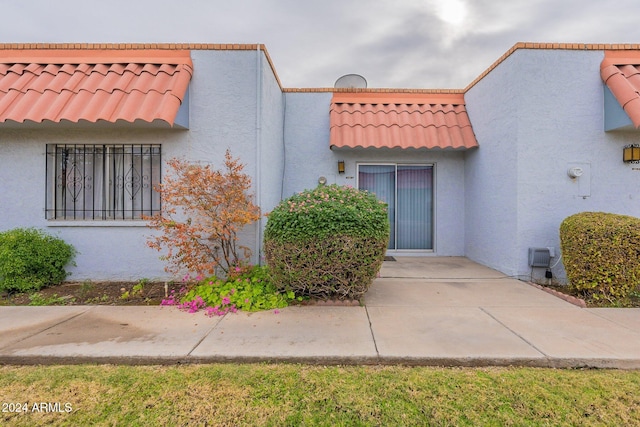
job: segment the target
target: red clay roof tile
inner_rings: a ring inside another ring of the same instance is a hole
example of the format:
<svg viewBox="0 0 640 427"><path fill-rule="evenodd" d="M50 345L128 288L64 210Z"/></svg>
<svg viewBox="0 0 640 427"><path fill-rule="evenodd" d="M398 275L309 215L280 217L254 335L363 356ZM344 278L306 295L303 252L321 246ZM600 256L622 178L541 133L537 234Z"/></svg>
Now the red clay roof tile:
<svg viewBox="0 0 640 427"><path fill-rule="evenodd" d="M334 93L331 105L330 116L330 147L335 148L353 148L357 147L368 148L413 148L468 149L478 146L465 106L463 93L382 93L378 92L366 93L341 93Z"/></svg>
<svg viewBox="0 0 640 427"><path fill-rule="evenodd" d="M601 77L614 96L620 104L631 120L636 129L640 128L640 50L631 51L627 50L623 51L612 51L606 50L605 57L601 64Z"/></svg>
<svg viewBox="0 0 640 427"><path fill-rule="evenodd" d="M94 122L103 121L114 123L119 120L130 122L138 120L149 122L160 120L172 125L184 97L193 72L193 66L188 50L62 50L10 50L2 52L0 58L0 123L11 122L23 123L29 121L40 123L46 121L56 122L67 121L76 123L82 121Z"/></svg>

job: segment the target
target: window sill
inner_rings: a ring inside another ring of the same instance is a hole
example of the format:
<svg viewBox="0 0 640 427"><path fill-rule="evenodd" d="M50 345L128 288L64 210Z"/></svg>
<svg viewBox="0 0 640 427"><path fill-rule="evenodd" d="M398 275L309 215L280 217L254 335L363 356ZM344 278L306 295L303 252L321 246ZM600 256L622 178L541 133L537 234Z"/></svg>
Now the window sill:
<svg viewBox="0 0 640 427"><path fill-rule="evenodd" d="M149 221L143 220L51 220L47 221L47 227L146 227L149 225Z"/></svg>

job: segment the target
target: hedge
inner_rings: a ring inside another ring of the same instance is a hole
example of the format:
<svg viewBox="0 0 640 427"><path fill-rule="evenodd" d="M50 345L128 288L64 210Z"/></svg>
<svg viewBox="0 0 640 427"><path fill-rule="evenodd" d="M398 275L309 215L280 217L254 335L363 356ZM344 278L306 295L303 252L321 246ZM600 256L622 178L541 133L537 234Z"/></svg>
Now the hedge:
<svg viewBox="0 0 640 427"><path fill-rule="evenodd" d="M293 291L296 295L324 299L359 299L367 290L381 267L388 242L390 229L385 204L377 199L373 194L348 187L329 185L302 192L283 201L269 214L265 232L264 251L274 282L278 288L284 291Z"/></svg>
<svg viewBox="0 0 640 427"><path fill-rule="evenodd" d="M586 297L596 300L605 300L615 304L622 303L630 297L631 293L637 291L640 283L640 218L603 212L583 212L568 217L561 223L560 230L561 249L565 268L570 285L581 291Z"/></svg>
<svg viewBox="0 0 640 427"><path fill-rule="evenodd" d="M56 285L62 282L68 275L65 269L66 265L71 264L76 252L74 248L61 239L34 228L17 228L0 233L0 291L17 292L37 291L44 287Z"/></svg>

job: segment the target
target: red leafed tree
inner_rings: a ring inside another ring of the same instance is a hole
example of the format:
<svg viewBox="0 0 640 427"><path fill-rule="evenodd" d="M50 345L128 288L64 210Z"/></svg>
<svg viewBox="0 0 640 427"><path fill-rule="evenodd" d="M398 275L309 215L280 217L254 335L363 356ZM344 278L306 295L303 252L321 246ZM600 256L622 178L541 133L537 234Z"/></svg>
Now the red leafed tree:
<svg viewBox="0 0 640 427"><path fill-rule="evenodd" d="M147 245L161 252L165 247L169 252L161 258L167 261L166 271L174 274L185 271L201 274L214 274L217 267L227 273L230 267L238 265L251 254L249 248L238 245L238 232L246 225L254 222L260 218L260 208L252 203L252 198L248 192L251 186L251 178L242 172L244 166L226 150L223 170L214 170L208 165L202 165L179 159L173 159L168 162L169 172L159 188L162 202L161 212L149 218L151 229L161 230L162 234L150 237Z"/></svg>

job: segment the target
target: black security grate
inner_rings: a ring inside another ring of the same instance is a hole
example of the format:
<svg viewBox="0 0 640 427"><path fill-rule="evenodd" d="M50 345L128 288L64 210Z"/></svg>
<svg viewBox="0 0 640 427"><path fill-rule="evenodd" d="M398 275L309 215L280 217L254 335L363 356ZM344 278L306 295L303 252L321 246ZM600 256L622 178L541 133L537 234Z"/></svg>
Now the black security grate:
<svg viewBox="0 0 640 427"><path fill-rule="evenodd" d="M161 182L161 145L57 145L51 144L47 146L46 165L46 218L68 220L125 219L139 219L144 215L151 215L160 210L160 196L155 187Z"/></svg>

